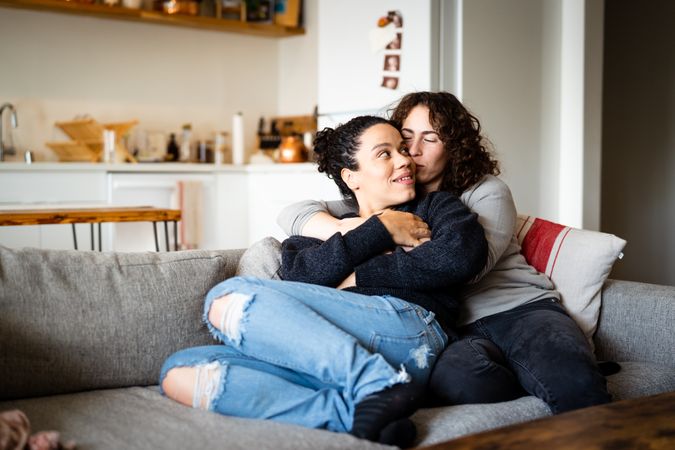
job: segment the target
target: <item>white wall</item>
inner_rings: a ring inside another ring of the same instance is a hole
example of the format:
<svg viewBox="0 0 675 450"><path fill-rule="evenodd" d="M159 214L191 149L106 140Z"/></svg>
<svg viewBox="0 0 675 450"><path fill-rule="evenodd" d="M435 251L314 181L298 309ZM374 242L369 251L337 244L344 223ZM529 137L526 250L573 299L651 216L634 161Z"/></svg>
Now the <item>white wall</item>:
<svg viewBox="0 0 675 450"><path fill-rule="evenodd" d="M542 69L544 58L542 19L544 7L540 0L511 0L507 2L492 0L471 0L463 2L463 66L462 81L463 101L480 120L484 133L496 148L496 156L501 161L502 176L511 188L519 211L535 214L541 214L539 190L552 174L542 170L542 92L543 80Z"/></svg>
<svg viewBox="0 0 675 450"><path fill-rule="evenodd" d="M0 100L13 102L18 109L19 127L16 131L20 147L35 150L42 159L55 159L54 154L43 145L45 141L67 139L52 126L55 121L68 120L79 114L89 114L101 122L139 119L142 127L150 130L179 131L183 123L192 123L196 137L208 137L215 130L231 130L231 116L238 111L244 112L247 148L253 147L258 116L277 114L280 83L279 40L243 35L51 13L0 8ZM286 105L293 93L287 90L281 100ZM285 80L289 77L288 70L284 69Z"/></svg>
<svg viewBox="0 0 675 450"><path fill-rule="evenodd" d="M542 118L541 122L540 161L539 171L542 175L542 181L539 186L538 200L539 206L539 214L543 217L554 219L558 217L559 205L558 201L560 176L559 171L560 164L561 100L559 93L561 88L561 53L562 3L558 0L545 0L543 4L542 31L542 48L541 71L542 76L541 103Z"/></svg>
<svg viewBox="0 0 675 450"><path fill-rule="evenodd" d="M453 79L465 103L480 119L485 134L493 144L502 169L502 176L510 186L519 211L578 227L597 229L599 225L601 139L602 47L603 0L508 0L453 0L461 9L462 27L459 55L455 64L461 65L461 74Z"/></svg>
<svg viewBox="0 0 675 450"><path fill-rule="evenodd" d="M304 19L305 35L290 37L279 40L279 71L277 87L278 91L278 114L283 115L303 115L312 114L317 103L318 87L318 9L317 0L304 0Z"/></svg>

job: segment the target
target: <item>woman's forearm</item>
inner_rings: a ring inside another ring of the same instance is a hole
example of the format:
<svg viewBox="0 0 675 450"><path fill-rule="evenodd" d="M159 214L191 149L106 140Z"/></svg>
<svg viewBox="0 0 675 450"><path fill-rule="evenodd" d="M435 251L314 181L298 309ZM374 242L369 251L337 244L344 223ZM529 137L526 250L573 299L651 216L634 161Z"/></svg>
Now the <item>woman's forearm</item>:
<svg viewBox="0 0 675 450"><path fill-rule="evenodd" d="M277 223L284 231L288 236L299 235L310 237L314 237L325 240L337 231L346 232L345 228L338 230L334 228L335 224L328 220L317 219L314 223L315 226L305 227L318 213L324 213L334 218L343 216L349 213L353 213L358 211L355 205L345 200L339 201L320 201L307 200L289 205L282 210L277 219Z"/></svg>
<svg viewBox="0 0 675 450"><path fill-rule="evenodd" d="M371 217L351 233L342 234L334 233L329 239L322 241L318 239L301 236L293 236L285 240L282 245L282 257L281 278L285 280L302 282L334 287L338 286L353 272L356 266L373 257L394 248L394 244L388 232L381 222L377 217Z"/></svg>
<svg viewBox="0 0 675 450"><path fill-rule="evenodd" d="M326 240L336 233L345 234L344 227L341 220L337 219L326 212L318 212L306 221L301 233L303 236ZM357 218L362 224L365 219Z"/></svg>

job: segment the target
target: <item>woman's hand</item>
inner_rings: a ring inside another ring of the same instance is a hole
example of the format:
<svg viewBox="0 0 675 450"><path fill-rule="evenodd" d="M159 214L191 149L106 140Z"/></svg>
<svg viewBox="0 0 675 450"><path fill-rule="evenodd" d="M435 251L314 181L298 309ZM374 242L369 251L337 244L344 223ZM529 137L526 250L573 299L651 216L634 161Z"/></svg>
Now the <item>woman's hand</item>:
<svg viewBox="0 0 675 450"><path fill-rule="evenodd" d="M337 289L343 289L356 286L355 272L352 272L350 275L337 286Z"/></svg>
<svg viewBox="0 0 675 450"><path fill-rule="evenodd" d="M386 210L378 214L378 216L396 244L405 247L415 247L429 240L431 236L431 232L427 224L419 217L411 213L392 210Z"/></svg>

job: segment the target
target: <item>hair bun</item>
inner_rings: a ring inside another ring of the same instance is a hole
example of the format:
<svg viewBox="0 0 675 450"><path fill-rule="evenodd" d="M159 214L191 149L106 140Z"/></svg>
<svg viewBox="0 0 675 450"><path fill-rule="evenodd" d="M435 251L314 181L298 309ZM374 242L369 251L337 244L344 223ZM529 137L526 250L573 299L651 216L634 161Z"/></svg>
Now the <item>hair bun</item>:
<svg viewBox="0 0 675 450"><path fill-rule="evenodd" d="M313 152L317 154L321 154L331 147L331 143L333 139L335 132L334 128L326 127L317 133L313 142Z"/></svg>

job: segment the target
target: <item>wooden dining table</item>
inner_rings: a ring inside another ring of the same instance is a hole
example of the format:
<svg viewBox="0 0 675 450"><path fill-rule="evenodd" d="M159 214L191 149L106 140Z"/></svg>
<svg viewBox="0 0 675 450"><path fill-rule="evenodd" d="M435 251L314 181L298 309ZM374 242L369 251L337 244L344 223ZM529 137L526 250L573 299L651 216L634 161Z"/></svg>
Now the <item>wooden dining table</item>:
<svg viewBox="0 0 675 450"><path fill-rule="evenodd" d="M159 242L157 230L157 222L163 222L164 226L166 250L170 251L168 222L173 222L174 249L178 250L177 227L177 222L181 220L181 211L176 209L167 209L148 206L116 207L99 207L68 208L58 207L51 207L35 209L0 209L0 226L13 226L59 224L71 224L75 249L78 249L76 229L74 224L83 223L91 223L91 249L94 250L94 224L98 224L98 250L102 251L101 223L132 222L152 222L156 250L159 251Z"/></svg>

